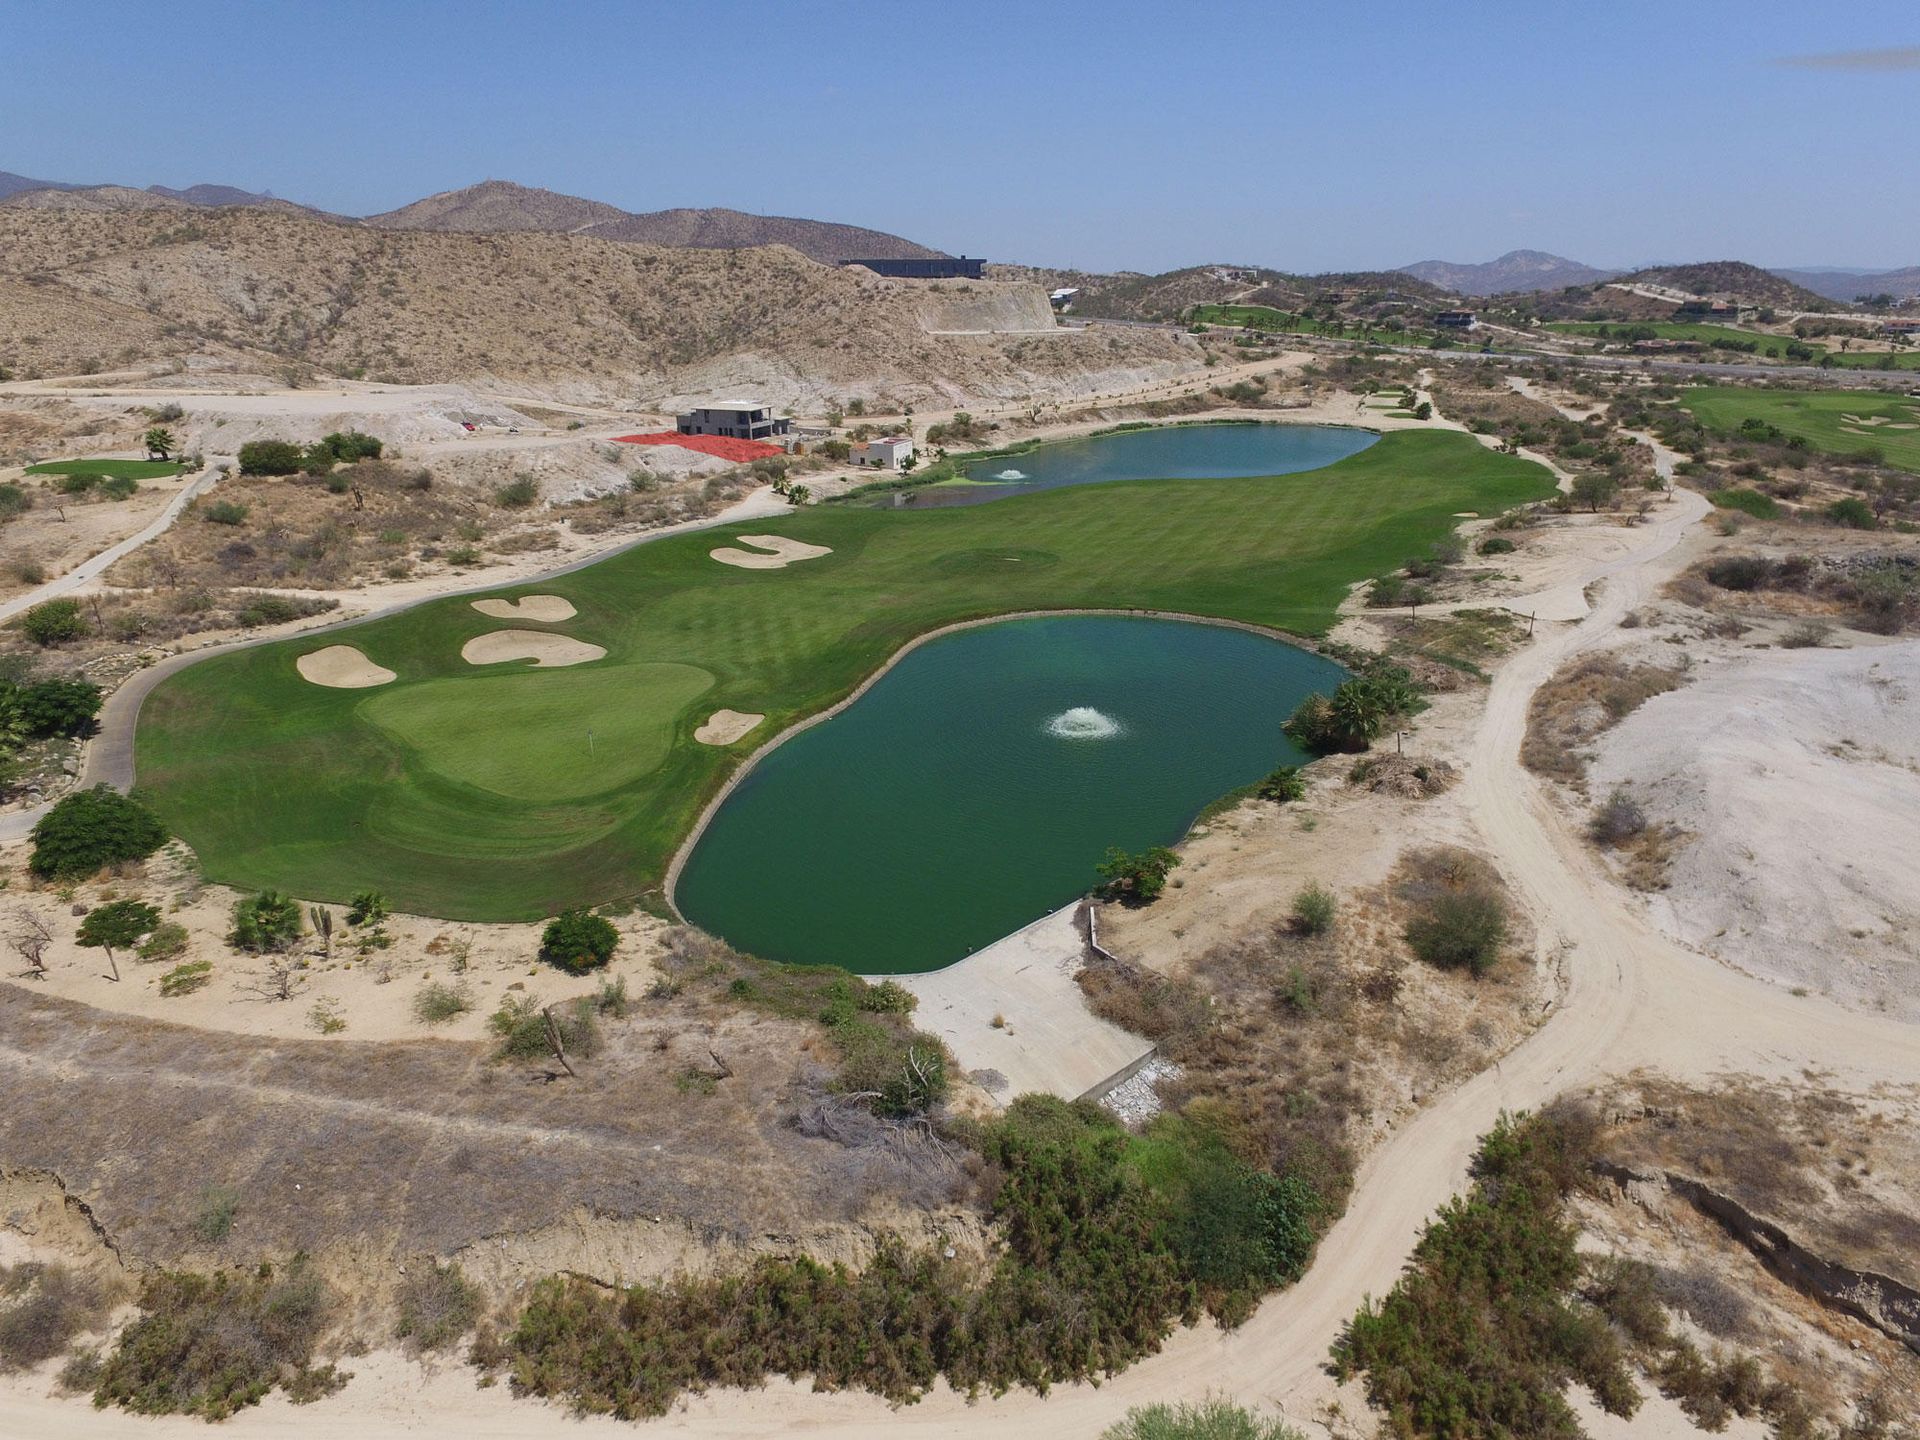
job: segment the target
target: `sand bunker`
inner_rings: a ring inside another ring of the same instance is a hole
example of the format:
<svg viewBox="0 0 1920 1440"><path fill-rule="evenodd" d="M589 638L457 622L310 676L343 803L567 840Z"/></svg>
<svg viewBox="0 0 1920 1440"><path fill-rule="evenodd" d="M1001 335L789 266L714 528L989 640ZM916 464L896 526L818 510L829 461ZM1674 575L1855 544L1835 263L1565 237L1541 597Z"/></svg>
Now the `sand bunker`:
<svg viewBox="0 0 1920 1440"><path fill-rule="evenodd" d="M830 547L817 546L774 535L743 535L737 538L742 543L770 553L758 553L729 546L717 548L709 552L712 558L722 563L748 569L768 569L783 568L792 563L814 558L831 553Z"/></svg>
<svg viewBox="0 0 1920 1440"><path fill-rule="evenodd" d="M472 606L476 611L493 618L539 622L558 622L573 618L577 613L575 607L563 597L548 595L532 595L515 602L495 598L473 601Z"/></svg>
<svg viewBox="0 0 1920 1440"><path fill-rule="evenodd" d="M695 732L695 739L708 745L721 746L732 744L745 736L765 718L764 714L739 712L727 708L715 712Z"/></svg>
<svg viewBox="0 0 1920 1440"><path fill-rule="evenodd" d="M367 688L386 684L396 679L396 672L376 664L357 648L343 645L335 645L299 656L296 661L297 671L309 682L332 688Z"/></svg>
<svg viewBox="0 0 1920 1440"><path fill-rule="evenodd" d="M461 649L462 658L475 666L530 659L536 667L556 667L576 665L599 659L607 653L604 648L563 635L515 630L488 632L469 641Z"/></svg>

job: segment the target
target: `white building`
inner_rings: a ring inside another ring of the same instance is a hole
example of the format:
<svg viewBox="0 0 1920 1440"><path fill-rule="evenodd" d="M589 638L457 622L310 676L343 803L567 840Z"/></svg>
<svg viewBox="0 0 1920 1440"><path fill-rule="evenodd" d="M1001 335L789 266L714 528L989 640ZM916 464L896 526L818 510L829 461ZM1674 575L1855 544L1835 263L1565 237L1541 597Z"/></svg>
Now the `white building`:
<svg viewBox="0 0 1920 1440"><path fill-rule="evenodd" d="M913 440L903 436L892 436L854 443L849 457L855 465L897 469L905 461L913 457L915 450Z"/></svg>

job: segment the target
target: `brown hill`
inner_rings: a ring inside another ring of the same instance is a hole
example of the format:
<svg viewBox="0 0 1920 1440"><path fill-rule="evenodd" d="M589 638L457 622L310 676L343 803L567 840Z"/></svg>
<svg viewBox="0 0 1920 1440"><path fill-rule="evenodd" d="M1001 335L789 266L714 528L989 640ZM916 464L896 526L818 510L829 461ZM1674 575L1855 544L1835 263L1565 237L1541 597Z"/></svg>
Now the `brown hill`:
<svg viewBox="0 0 1920 1440"><path fill-rule="evenodd" d="M0 203L0 365L23 374L62 374L139 360L228 359L260 367L407 383L460 382L654 405L738 392L805 407L835 395L893 396L922 403L1075 396L1187 371L1199 361L1194 344L1180 335L1051 331L1044 295L1030 286L950 281L931 287L818 264L784 246L747 250L663 249L583 235L387 230L260 208L79 211Z"/></svg>
<svg viewBox="0 0 1920 1440"><path fill-rule="evenodd" d="M31 189L19 191L0 201L5 208L75 212L117 212L152 210L183 211L195 208L188 202L151 191L113 185Z"/></svg>
<svg viewBox="0 0 1920 1440"><path fill-rule="evenodd" d="M626 212L608 204L505 181L490 180L461 189L438 193L392 211L366 217L365 224L385 229L478 232L550 231L577 232L596 224L628 218Z"/></svg>
<svg viewBox="0 0 1920 1440"><path fill-rule="evenodd" d="M388 229L481 232L555 231L658 246L715 249L786 245L824 263L860 258L925 258L943 253L895 236L859 227L788 217L759 216L728 209L675 209L635 214L604 203L504 181L491 181L435 195L393 211L366 218L367 225Z"/></svg>
<svg viewBox="0 0 1920 1440"><path fill-rule="evenodd" d="M1835 308L1830 300L1752 264L1736 261L1719 261L1645 268L1622 277L1621 283L1638 283L1672 288L1699 297L1774 307L1778 309L1823 311Z"/></svg>

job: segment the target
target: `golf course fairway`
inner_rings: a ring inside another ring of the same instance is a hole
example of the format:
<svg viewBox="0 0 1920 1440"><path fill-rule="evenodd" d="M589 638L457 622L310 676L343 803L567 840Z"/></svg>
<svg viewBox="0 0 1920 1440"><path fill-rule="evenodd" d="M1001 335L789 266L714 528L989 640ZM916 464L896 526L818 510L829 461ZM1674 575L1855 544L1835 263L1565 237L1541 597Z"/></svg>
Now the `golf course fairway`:
<svg viewBox="0 0 1920 1440"><path fill-rule="evenodd" d="M215 655L168 678L145 700L136 735L137 788L196 853L209 880L335 902L374 888L410 912L475 921L526 920L576 905L636 899L658 910L671 857L726 779L764 738L843 699L914 638L947 624L1030 610L1151 610L1237 620L1311 637L1326 633L1349 586L1426 552L1464 510L1487 515L1552 493L1546 469L1449 430L1390 432L1365 451L1320 470L1263 478L1124 481L1051 490L970 508L920 511L829 506L642 543L583 569L497 592L562 596L578 613L550 624L514 622L512 629L560 635L607 652L585 664L468 664L462 646L506 627L455 595L376 620ZM297 657L332 643L350 645L398 678L372 689L332 689L301 677ZM771 534L830 550L777 569L742 569L710 557L745 534ZM693 732L719 709L765 714L767 721L730 747L699 743Z"/></svg>

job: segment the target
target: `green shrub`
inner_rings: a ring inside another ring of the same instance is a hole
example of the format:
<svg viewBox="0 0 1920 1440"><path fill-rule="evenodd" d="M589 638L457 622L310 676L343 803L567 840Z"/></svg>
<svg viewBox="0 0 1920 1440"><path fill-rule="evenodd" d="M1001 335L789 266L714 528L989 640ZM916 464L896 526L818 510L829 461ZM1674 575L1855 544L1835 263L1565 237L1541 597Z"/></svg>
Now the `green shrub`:
<svg viewBox="0 0 1920 1440"><path fill-rule="evenodd" d="M161 976L158 989L162 998L174 998L190 994L204 987L210 981L212 968L211 961L202 960L185 963Z"/></svg>
<svg viewBox="0 0 1920 1440"><path fill-rule="evenodd" d="M140 488L138 483L133 477L116 475L102 478L99 488L102 494L110 500L123 501L133 496Z"/></svg>
<svg viewBox="0 0 1920 1440"><path fill-rule="evenodd" d="M31 737L40 738L59 736L75 737L90 734L102 700L101 688L89 681L67 678L50 678L11 688L17 699L19 714Z"/></svg>
<svg viewBox="0 0 1920 1440"><path fill-rule="evenodd" d="M1774 562L1764 557L1752 555L1722 557L1709 563L1705 571L1706 580L1718 588L1737 591L1751 591L1763 588L1773 579L1776 568Z"/></svg>
<svg viewBox="0 0 1920 1440"><path fill-rule="evenodd" d="M522 475L493 492L496 505L510 509L523 509L531 507L540 499L539 484L530 476Z"/></svg>
<svg viewBox="0 0 1920 1440"><path fill-rule="evenodd" d="M210 1244L222 1243L230 1234L238 1211L239 1195L230 1187L209 1187L202 1192L200 1209L193 1222L193 1231L203 1241Z"/></svg>
<svg viewBox="0 0 1920 1440"><path fill-rule="evenodd" d="M43 602L28 609L21 620L21 628L28 639L43 647L51 647L83 638L90 632L80 601L69 598L60 598Z"/></svg>
<svg viewBox="0 0 1920 1440"><path fill-rule="evenodd" d="M12 520L31 507L32 502L30 494L15 482L0 483L0 522Z"/></svg>
<svg viewBox="0 0 1920 1440"><path fill-rule="evenodd" d="M471 993L465 986L428 981L414 996L411 1007L415 1019L424 1024L443 1023L469 1011L474 1007Z"/></svg>
<svg viewBox="0 0 1920 1440"><path fill-rule="evenodd" d="M91 492L99 484L101 477L91 471L58 476L54 483L55 488L60 494L76 497L83 496Z"/></svg>
<svg viewBox="0 0 1920 1440"><path fill-rule="evenodd" d="M349 924L356 927L379 923L390 914L389 903L384 895L378 891L366 890L355 894L351 900L347 917Z"/></svg>
<svg viewBox="0 0 1920 1440"><path fill-rule="evenodd" d="M263 594L256 596L235 613L236 623L242 628L252 628L287 623L303 617L304 613L296 602L281 596Z"/></svg>
<svg viewBox="0 0 1920 1440"><path fill-rule="evenodd" d="M167 838L166 828L144 805L103 785L66 795L37 822L31 833L34 849L28 866L32 874L41 879L83 879L108 866L140 860L157 851Z"/></svg>
<svg viewBox="0 0 1920 1440"><path fill-rule="evenodd" d="M1740 511L1754 518L1766 520L1777 518L1781 512L1778 503L1770 496L1762 492L1747 488L1726 488L1711 492L1708 498L1716 507Z"/></svg>
<svg viewBox="0 0 1920 1440"><path fill-rule="evenodd" d="M1369 1301L1349 1323L1333 1349L1335 1375L1343 1381L1362 1374L1371 1403L1391 1418L1391 1432L1401 1437L1532 1436L1571 1439L1584 1433L1563 1394L1573 1383L1583 1385L1607 1413L1630 1418L1640 1403L1624 1347L1601 1314L1574 1299L1583 1264L1576 1248L1577 1228L1565 1216L1565 1197L1584 1163L1584 1133L1578 1123L1554 1116L1504 1118L1484 1140L1474 1164L1475 1185L1469 1194L1449 1202L1426 1229L1402 1278L1382 1301Z"/></svg>
<svg viewBox="0 0 1920 1440"><path fill-rule="evenodd" d="M173 959L186 951L190 936L184 926L174 922L164 921L157 925L136 952L140 960L150 963L160 962Z"/></svg>
<svg viewBox="0 0 1920 1440"><path fill-rule="evenodd" d="M1489 535L1480 541L1476 548L1479 554L1487 556L1511 553L1517 549L1515 542L1509 538L1499 535Z"/></svg>
<svg viewBox="0 0 1920 1440"><path fill-rule="evenodd" d="M1304 935L1321 935L1331 929L1338 904L1331 893L1315 881L1297 893L1291 905L1289 917L1293 930Z"/></svg>
<svg viewBox="0 0 1920 1440"><path fill-rule="evenodd" d="M582 974L608 964L619 942L619 932L609 921L584 909L572 909L564 912L550 921L543 932L540 955L543 960L573 974Z"/></svg>
<svg viewBox="0 0 1920 1440"><path fill-rule="evenodd" d="M1429 900L1422 912L1408 923L1404 936L1418 958L1443 968L1467 967L1474 976L1482 975L1496 962L1508 928L1505 902L1489 891L1472 888L1440 894Z"/></svg>
<svg viewBox="0 0 1920 1440"><path fill-rule="evenodd" d="M237 452L240 474L256 476L282 476L295 474L302 469L307 454L299 445L279 440L259 440L244 443Z"/></svg>
<svg viewBox="0 0 1920 1440"><path fill-rule="evenodd" d="M1164 889L1171 870L1181 863L1179 856L1167 846L1155 846L1135 855L1116 847L1109 847L1105 859L1095 868L1101 882L1099 889L1104 896L1134 904L1145 904L1157 899Z"/></svg>
<svg viewBox="0 0 1920 1440"><path fill-rule="evenodd" d="M1125 1418L1102 1432L1101 1440L1303 1440L1302 1434L1278 1419L1261 1418L1249 1410L1222 1399L1212 1399L1196 1403L1156 1404L1131 1409Z"/></svg>
<svg viewBox="0 0 1920 1440"><path fill-rule="evenodd" d="M236 527L242 524L250 513L248 505L225 500L209 503L201 512L203 517L207 522L231 527Z"/></svg>
<svg viewBox="0 0 1920 1440"><path fill-rule="evenodd" d="M334 1296L298 1259L279 1277L266 1265L255 1271L205 1275L176 1271L158 1271L143 1281L139 1315L121 1331L99 1372L93 1402L98 1406L116 1405L139 1414L186 1413L211 1421L227 1418L281 1386L296 1402L315 1399L338 1388L347 1379L332 1366L314 1366L314 1351L333 1313Z"/></svg>
<svg viewBox="0 0 1920 1440"><path fill-rule="evenodd" d="M1826 507L1825 514L1830 521L1847 528L1864 529L1873 529L1877 527L1878 521L1872 508L1864 501L1856 497L1847 497L1835 501Z"/></svg>
<svg viewBox="0 0 1920 1440"><path fill-rule="evenodd" d="M1258 783L1255 794L1260 798L1280 803L1287 803L1303 799L1306 793L1306 782L1298 766L1284 765L1278 767Z"/></svg>
<svg viewBox="0 0 1920 1440"><path fill-rule="evenodd" d="M304 932L304 921L300 904L282 891L264 890L239 900L233 907L229 942L236 948L254 953L280 952L292 948Z"/></svg>

